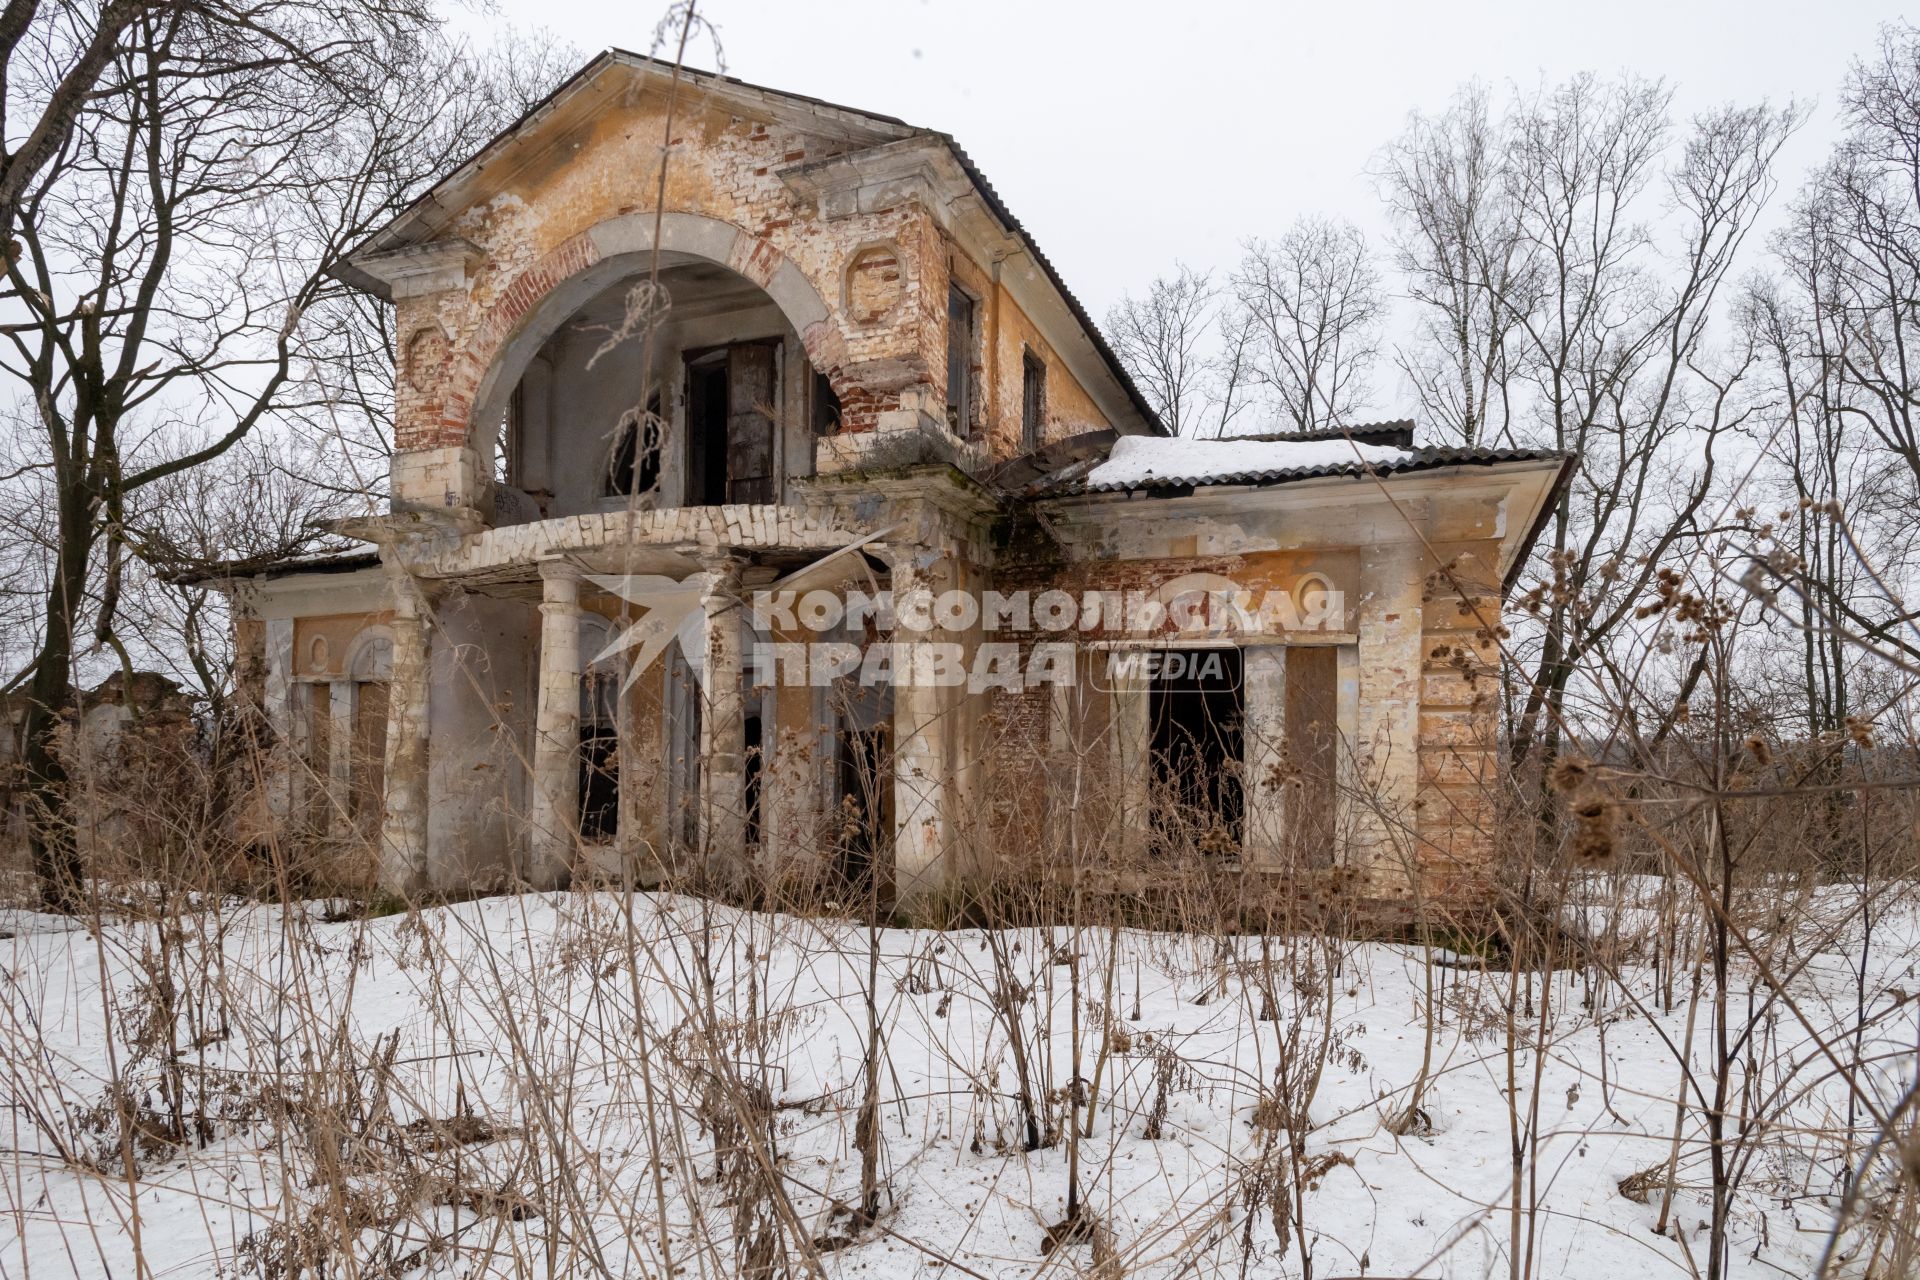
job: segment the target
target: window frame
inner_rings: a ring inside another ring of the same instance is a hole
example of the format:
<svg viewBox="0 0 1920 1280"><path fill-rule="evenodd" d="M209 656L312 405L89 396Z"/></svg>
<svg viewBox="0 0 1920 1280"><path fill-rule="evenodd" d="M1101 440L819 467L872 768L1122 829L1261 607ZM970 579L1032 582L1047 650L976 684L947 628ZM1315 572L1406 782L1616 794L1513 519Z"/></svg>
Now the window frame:
<svg viewBox="0 0 1920 1280"><path fill-rule="evenodd" d="M1039 449L1045 441L1047 363L1043 357L1030 346L1023 346L1022 365L1022 406L1021 435L1023 450L1029 452Z"/></svg>
<svg viewBox="0 0 1920 1280"><path fill-rule="evenodd" d="M948 283L947 316L947 409L949 429L959 438L970 440L975 436L976 395L974 385L974 369L979 343L979 299L950 276ZM956 336L954 329L958 301L965 304L964 333ZM964 356L956 371L954 358L957 350Z"/></svg>

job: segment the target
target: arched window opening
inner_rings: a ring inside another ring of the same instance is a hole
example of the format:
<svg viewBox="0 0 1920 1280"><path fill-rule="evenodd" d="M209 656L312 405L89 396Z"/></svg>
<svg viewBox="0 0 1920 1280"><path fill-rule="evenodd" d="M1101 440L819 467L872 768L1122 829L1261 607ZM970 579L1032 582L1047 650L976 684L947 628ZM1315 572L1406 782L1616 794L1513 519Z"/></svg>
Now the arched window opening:
<svg viewBox="0 0 1920 1280"><path fill-rule="evenodd" d="M630 414L622 420L616 433L609 463L606 492L610 496L646 496L654 493L659 486L664 435L659 393L649 396L644 412L637 416Z"/></svg>

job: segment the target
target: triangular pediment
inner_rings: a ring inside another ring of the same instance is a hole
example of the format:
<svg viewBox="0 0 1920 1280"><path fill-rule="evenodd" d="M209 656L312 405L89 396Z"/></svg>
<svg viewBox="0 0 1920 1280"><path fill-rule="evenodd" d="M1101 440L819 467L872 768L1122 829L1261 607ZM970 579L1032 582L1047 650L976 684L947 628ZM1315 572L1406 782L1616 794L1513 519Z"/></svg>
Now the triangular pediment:
<svg viewBox="0 0 1920 1280"><path fill-rule="evenodd" d="M1164 430L1091 319L964 151L950 136L891 117L611 49L596 57L350 253L336 272L350 283L391 300L397 275L409 275L413 294L456 286L483 256L461 224L497 199L554 191L552 206L577 213L573 198L603 203L599 218L615 218L652 206L666 107L672 105L676 157L691 138L717 140L747 124L750 146L774 140L755 175L774 174L798 204L827 220L912 205L924 210L976 262L1005 264L996 278L1046 337L1115 428L1123 433ZM609 148L606 171L621 174L622 192L611 199L588 178L565 189L568 169L597 148ZM666 208L684 207L670 190Z"/></svg>
<svg viewBox="0 0 1920 1280"><path fill-rule="evenodd" d="M354 257L381 253L431 239L466 210L487 200L527 166L551 163L554 154L571 146L567 139L612 113L635 114L664 106L671 98L676 113L693 114L718 110L818 141L823 151L861 149L929 133L897 119L749 83L716 73L673 65L618 49L601 53L425 193L404 212L354 250Z"/></svg>

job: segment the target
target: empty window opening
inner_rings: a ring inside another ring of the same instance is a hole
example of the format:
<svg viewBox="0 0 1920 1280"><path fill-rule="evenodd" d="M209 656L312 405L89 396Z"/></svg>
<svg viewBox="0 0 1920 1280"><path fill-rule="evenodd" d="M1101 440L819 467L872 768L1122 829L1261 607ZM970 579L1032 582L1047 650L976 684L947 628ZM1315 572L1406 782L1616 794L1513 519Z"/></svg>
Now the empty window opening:
<svg viewBox="0 0 1920 1280"><path fill-rule="evenodd" d="M728 382L725 350L711 353L689 362L687 400L689 472L688 505L717 505L726 501L726 426L728 415Z"/></svg>
<svg viewBox="0 0 1920 1280"><path fill-rule="evenodd" d="M661 403L657 393L649 397L644 413L637 422L632 416L623 419L617 431L610 456L606 492L610 496L649 495L657 488L660 476L662 443Z"/></svg>
<svg viewBox="0 0 1920 1280"><path fill-rule="evenodd" d="M1029 348L1023 354L1022 447L1027 451L1038 449L1043 442L1046 402L1046 366L1043 360Z"/></svg>
<svg viewBox="0 0 1920 1280"><path fill-rule="evenodd" d="M1297 646L1287 649L1285 672L1285 718L1283 767L1286 779L1286 837L1291 861L1300 866L1331 866L1334 860L1336 775L1339 746L1337 715L1337 649L1320 646Z"/></svg>
<svg viewBox="0 0 1920 1280"><path fill-rule="evenodd" d="M813 376L811 408L812 429L815 436L826 436L838 433L842 427L842 406L840 398L834 389L830 378L825 372L815 372Z"/></svg>
<svg viewBox="0 0 1920 1280"><path fill-rule="evenodd" d="M619 681L616 671L590 670L582 677L579 763L579 828L582 839L589 843L606 843L618 836L619 782L617 709Z"/></svg>
<svg viewBox="0 0 1920 1280"><path fill-rule="evenodd" d="M973 352L975 345L975 303L972 297L950 282L948 295L947 370L947 394L946 409L949 428L963 438L970 437L972 424L971 381Z"/></svg>
<svg viewBox="0 0 1920 1280"><path fill-rule="evenodd" d="M1222 854L1239 852L1244 806L1242 786L1243 712L1242 656L1238 649L1168 650L1155 655L1150 667L1151 799L1155 836L1164 852Z"/></svg>
<svg viewBox="0 0 1920 1280"><path fill-rule="evenodd" d="M762 716L757 713L748 713L743 720L744 739L745 840L749 846L759 846L762 841L762 818L763 766L765 750Z"/></svg>

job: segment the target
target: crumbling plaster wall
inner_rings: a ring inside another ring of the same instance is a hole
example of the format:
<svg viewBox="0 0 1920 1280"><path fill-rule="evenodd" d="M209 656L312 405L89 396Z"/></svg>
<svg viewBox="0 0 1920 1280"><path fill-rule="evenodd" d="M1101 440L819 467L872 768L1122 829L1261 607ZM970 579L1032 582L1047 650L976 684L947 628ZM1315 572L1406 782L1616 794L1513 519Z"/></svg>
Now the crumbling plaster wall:
<svg viewBox="0 0 1920 1280"><path fill-rule="evenodd" d="M1504 505L1495 491L1412 484L1392 502L1344 481L1297 486L1282 500L1215 495L1186 500L1087 500L1063 520L1071 564L1002 572L999 589L1152 590L1188 574L1218 574L1251 591L1296 591L1310 574L1345 593L1345 616L1307 644L1337 640L1354 658L1343 670L1345 788L1368 797L1362 805L1346 804L1340 861L1359 872L1367 892L1403 897L1413 890L1456 897L1491 873L1498 767L1497 698L1501 605L1497 568L1506 525ZM996 758L1014 770L1044 759L1064 706L1042 689L1000 695L991 713Z"/></svg>
<svg viewBox="0 0 1920 1280"><path fill-rule="evenodd" d="M791 299L785 305L813 364L828 373L841 399L844 430L854 433L944 421L946 274L952 260L1000 316L982 366L997 375L988 402L998 412L989 434L999 450L1018 440L1020 347L1028 344L1047 355L1050 414L1060 435L1104 424L1090 401L1003 290L995 290L917 199L829 218L789 190L779 171L844 150L846 144L742 117L683 90L664 193L669 213L695 215L740 233L729 243L718 237L709 254L766 288L791 264L825 313L801 319ZM650 241L665 115L661 95L645 92L599 110L556 134L530 163L504 167L497 195L460 215L446 232L477 245L481 255L465 287L397 293L396 498L432 506L470 505L484 461L469 434L469 419L499 398L490 381L504 346L556 287L600 264L615 241ZM620 218L633 224L630 231L609 232ZM867 278L877 262L879 284Z"/></svg>
<svg viewBox="0 0 1920 1280"><path fill-rule="evenodd" d="M428 765L429 883L440 887L503 882L524 847L540 618L530 602L449 590L434 600L434 625L431 632Z"/></svg>
<svg viewBox="0 0 1920 1280"><path fill-rule="evenodd" d="M940 260L954 282L979 301L977 356L972 372L990 456L1001 460L1024 453L1023 430L1024 354L1031 350L1046 366L1043 422L1040 443L1045 444L1109 426L1106 419L996 273L974 262L948 240L946 253ZM943 344L936 352L936 385L945 388L947 353ZM945 280L937 292L945 298Z"/></svg>
<svg viewBox="0 0 1920 1280"><path fill-rule="evenodd" d="M347 664L361 636L372 628L384 626L391 620L391 610L382 609L347 613L301 616L293 618L292 669L297 676L309 680L339 678L347 674Z"/></svg>

